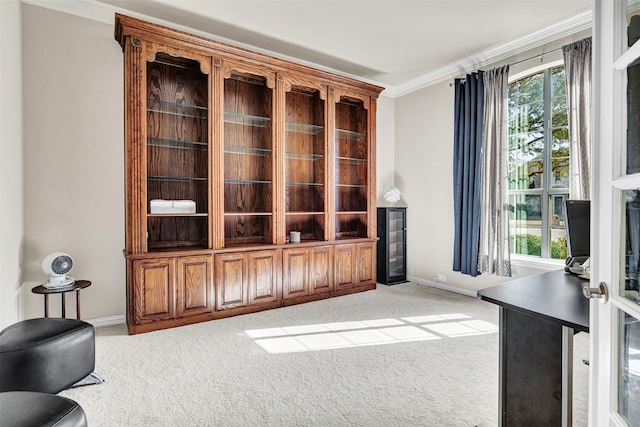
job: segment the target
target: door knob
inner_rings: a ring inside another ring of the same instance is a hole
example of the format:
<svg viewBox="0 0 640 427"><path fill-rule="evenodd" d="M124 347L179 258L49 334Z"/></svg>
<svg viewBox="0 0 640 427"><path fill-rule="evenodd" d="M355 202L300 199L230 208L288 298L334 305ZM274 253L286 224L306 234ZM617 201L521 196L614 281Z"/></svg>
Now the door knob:
<svg viewBox="0 0 640 427"><path fill-rule="evenodd" d="M600 282L599 287L595 288L590 287L587 285L583 286L583 294L586 298L591 299L596 298L594 299L598 299L603 303L607 303L609 295L608 288L605 282Z"/></svg>

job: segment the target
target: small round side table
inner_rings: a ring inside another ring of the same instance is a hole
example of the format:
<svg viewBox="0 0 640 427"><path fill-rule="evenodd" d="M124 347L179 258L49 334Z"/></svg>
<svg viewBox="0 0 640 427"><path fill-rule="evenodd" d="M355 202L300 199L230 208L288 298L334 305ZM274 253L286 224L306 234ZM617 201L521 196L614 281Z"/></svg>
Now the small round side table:
<svg viewBox="0 0 640 427"><path fill-rule="evenodd" d="M63 318L66 317L65 297L64 294L72 291L76 291L76 307L77 319L80 320L80 292L81 290L90 286L91 282L87 280L76 280L72 285L56 289L54 288L47 288L41 285L32 288L32 292L36 294L44 294L44 316L49 318L49 309L48 305L49 301L49 294L61 294L61 313Z"/></svg>

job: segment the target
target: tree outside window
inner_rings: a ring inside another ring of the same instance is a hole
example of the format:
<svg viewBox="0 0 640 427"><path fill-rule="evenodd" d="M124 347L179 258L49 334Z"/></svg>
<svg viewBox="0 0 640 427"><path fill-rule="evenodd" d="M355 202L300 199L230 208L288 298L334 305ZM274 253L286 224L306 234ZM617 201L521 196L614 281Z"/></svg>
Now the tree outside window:
<svg viewBox="0 0 640 427"><path fill-rule="evenodd" d="M511 253L545 258L566 259L567 253L563 203L569 197L569 138L564 67L554 67L510 83L508 97L508 188L510 215Z"/></svg>

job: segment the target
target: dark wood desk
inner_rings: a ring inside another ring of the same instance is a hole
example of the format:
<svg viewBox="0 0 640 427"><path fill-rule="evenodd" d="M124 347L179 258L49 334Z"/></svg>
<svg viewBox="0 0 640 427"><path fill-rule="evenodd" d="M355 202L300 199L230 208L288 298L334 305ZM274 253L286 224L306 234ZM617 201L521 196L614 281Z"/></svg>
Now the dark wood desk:
<svg viewBox="0 0 640 427"><path fill-rule="evenodd" d="M32 290L33 293L38 294L44 294L44 316L49 318L49 294L61 294L61 317L66 317L65 293L75 291L76 293L76 318L80 321L80 291L85 288L90 286L91 282L87 280L77 280L71 285L59 288L47 288L43 285L36 286Z"/></svg>
<svg viewBox="0 0 640 427"><path fill-rule="evenodd" d="M582 295L582 287L590 282L559 270L510 281L497 286L478 291L479 298L500 306L500 423L502 427L514 426L572 426L573 343L573 335L578 332L589 332L589 300Z"/></svg>

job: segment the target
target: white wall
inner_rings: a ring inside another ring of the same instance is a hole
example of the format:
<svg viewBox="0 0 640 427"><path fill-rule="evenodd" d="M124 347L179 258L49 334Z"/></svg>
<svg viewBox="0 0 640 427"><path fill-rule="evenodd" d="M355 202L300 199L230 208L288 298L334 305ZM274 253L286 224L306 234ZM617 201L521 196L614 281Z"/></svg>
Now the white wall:
<svg viewBox="0 0 640 427"><path fill-rule="evenodd" d="M384 206L384 200L382 196L386 190L394 186L395 174L395 166L394 162L395 154L395 99L381 95L377 102L376 168L377 188L377 202L378 206Z"/></svg>
<svg viewBox="0 0 640 427"><path fill-rule="evenodd" d="M0 285L0 330L20 319L20 314L21 254L21 247L23 236L23 184L22 123L22 75L21 52L21 6L19 0L1 0L0 5L0 270L3 276Z"/></svg>
<svg viewBox="0 0 640 427"><path fill-rule="evenodd" d="M43 316L43 296L30 293L32 287L47 280L40 267L41 260L50 252L61 250L70 253L76 262L70 276L92 281L92 286L82 291L82 318L89 319L125 313L124 220L123 88L123 54L113 35L113 26L33 6L23 5L24 129L24 193L23 296L25 304L25 318ZM51 296L52 314L59 313L59 296ZM74 315L73 295L69 294L68 315Z"/></svg>
<svg viewBox="0 0 640 427"><path fill-rule="evenodd" d="M475 278L452 271L454 226L453 221L453 120L454 88L450 82L443 82L409 94L396 99L395 130L395 183L403 193L408 206L407 216L408 220L408 274L417 281L434 282L439 274L446 276L447 281L440 284L444 287L451 287L473 295L478 290L501 282L507 279L484 274ZM504 64L516 62L544 52L548 52L569 43L589 36L591 31L585 31L483 68L487 70ZM556 52L540 58L511 67L510 75L563 58L561 52ZM536 273L540 270L515 265L513 269L514 278Z"/></svg>

